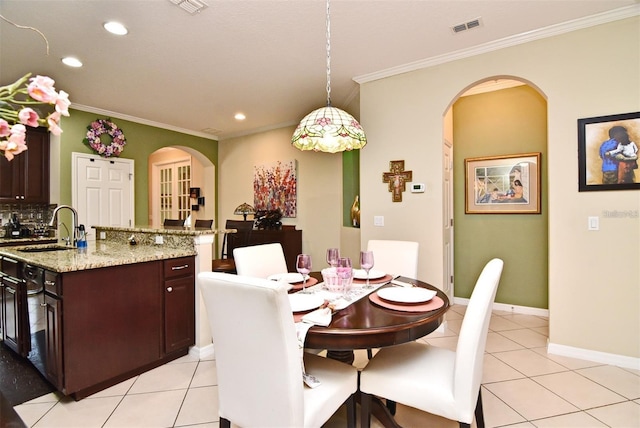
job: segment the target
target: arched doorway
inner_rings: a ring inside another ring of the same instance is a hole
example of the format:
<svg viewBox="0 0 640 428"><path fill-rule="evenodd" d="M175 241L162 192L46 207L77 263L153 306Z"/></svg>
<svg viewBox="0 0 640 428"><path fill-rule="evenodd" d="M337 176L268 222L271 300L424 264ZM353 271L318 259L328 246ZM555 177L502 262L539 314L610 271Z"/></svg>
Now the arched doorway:
<svg viewBox="0 0 640 428"><path fill-rule="evenodd" d="M211 161L203 155L192 148L181 146L163 147L149 155L149 175L148 179L149 189L149 225L156 227L161 226L163 218L185 218L190 215L193 222L198 219L214 219L216 195L215 167ZM193 195L188 190L193 188L198 188L198 198L192 198Z"/></svg>
<svg viewBox="0 0 640 428"><path fill-rule="evenodd" d="M453 266L445 266L445 275L452 275L451 290L455 286L455 297L468 299L475 283L476 274L491 257L502 257L505 261L505 268L496 300L509 306L530 307L548 309L548 243L546 159L547 145L547 102L541 91L528 81L510 76L497 76L475 82L462 90L451 103L445 115L444 127L445 155L447 142L452 143L451 193L453 197L453 223L456 231L443 229L443 233L450 233L452 245L449 256L454 261ZM465 176L464 159L478 157L533 153L542 153L542 210L540 214L469 214L465 212L465 193L467 186Z"/></svg>

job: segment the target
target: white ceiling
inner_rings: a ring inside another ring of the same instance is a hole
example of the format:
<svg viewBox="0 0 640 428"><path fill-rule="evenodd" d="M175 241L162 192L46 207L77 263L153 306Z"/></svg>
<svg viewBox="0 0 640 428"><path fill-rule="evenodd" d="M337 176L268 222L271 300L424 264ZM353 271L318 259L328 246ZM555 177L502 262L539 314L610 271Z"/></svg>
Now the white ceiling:
<svg viewBox="0 0 640 428"><path fill-rule="evenodd" d="M47 57L45 40L36 32L18 28L0 20L0 85L8 84L28 72L49 76L56 80L56 88L67 91L75 107L123 118L134 118L196 134L225 138L296 123L310 111L326 104L326 79L325 0L206 0L208 7L193 16L166 0L0 0L0 14L17 24L35 27L47 37L51 49ZM341 108L358 97L358 82L364 82L469 52L510 44L536 34L547 34L575 25L589 25L589 20L638 12L638 0L331 0L331 104ZM129 35L120 37L107 33L101 25L108 20L117 20L129 27ZM481 17L481 27L454 34L450 27ZM85 66L75 70L60 63L63 56L76 56ZM242 111L248 118L240 123L232 117Z"/></svg>

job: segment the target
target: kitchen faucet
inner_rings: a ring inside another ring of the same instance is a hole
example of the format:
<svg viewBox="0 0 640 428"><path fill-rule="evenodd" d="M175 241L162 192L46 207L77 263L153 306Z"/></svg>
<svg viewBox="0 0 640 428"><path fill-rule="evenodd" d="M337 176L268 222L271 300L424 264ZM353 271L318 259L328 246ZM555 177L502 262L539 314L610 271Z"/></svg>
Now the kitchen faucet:
<svg viewBox="0 0 640 428"><path fill-rule="evenodd" d="M67 209L71 211L72 215L72 230L69 237L68 236L67 245L69 245L71 240L73 241L73 246L77 246L77 240L78 214L76 210L72 207L68 205L60 205L55 208L53 212L52 217L49 223L49 227L54 227L56 220L58 212L62 209Z"/></svg>

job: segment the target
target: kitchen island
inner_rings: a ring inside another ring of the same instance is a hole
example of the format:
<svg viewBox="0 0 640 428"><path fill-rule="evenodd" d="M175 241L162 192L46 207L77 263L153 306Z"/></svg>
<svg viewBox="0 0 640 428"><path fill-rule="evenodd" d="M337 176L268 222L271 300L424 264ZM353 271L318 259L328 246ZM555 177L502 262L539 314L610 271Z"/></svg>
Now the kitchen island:
<svg viewBox="0 0 640 428"><path fill-rule="evenodd" d="M110 232L109 239L91 241L86 249L62 249L58 244L0 247L1 269L2 322L0 328L5 345L31 360L49 381L64 394L79 399L186 354L195 342L195 280L198 236L213 236L213 231L194 232L162 230L163 244L155 244L159 231L154 229L148 233L141 228ZM44 312L42 329L30 327L37 324L29 318L26 287L27 281L42 281L44 291L28 299L39 298ZM129 245L132 233L136 239L136 245ZM149 233L154 240L147 241Z"/></svg>

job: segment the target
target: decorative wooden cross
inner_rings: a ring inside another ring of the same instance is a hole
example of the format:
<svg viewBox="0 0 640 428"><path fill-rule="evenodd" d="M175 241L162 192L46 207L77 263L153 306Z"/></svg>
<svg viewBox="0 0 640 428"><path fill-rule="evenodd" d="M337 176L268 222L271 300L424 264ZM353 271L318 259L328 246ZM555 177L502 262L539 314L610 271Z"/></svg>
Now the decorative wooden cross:
<svg viewBox="0 0 640 428"><path fill-rule="evenodd" d="M389 192L392 192L392 202L402 202L402 194L406 189L406 182L412 182L412 171L404 171L404 160L400 161L390 161L390 172L384 172L382 175L383 183L388 183Z"/></svg>

